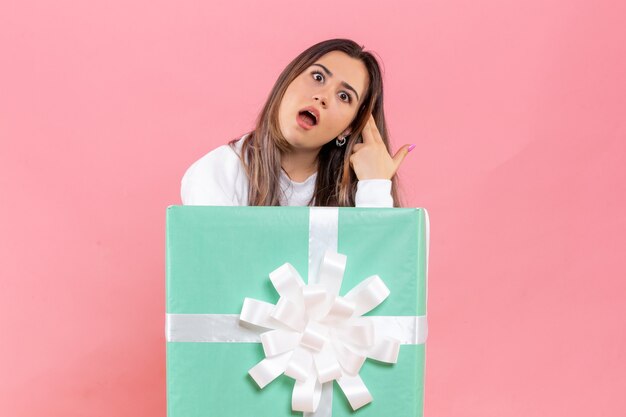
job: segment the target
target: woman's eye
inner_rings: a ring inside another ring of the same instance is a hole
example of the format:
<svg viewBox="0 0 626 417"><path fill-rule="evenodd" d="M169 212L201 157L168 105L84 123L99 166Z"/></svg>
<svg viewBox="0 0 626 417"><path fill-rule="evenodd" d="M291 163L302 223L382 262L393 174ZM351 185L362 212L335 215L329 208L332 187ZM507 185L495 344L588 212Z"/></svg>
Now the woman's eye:
<svg viewBox="0 0 626 417"><path fill-rule="evenodd" d="M341 100L351 104L352 101L352 97L348 94L347 93L342 91L340 94ZM323 82L324 78L323 74L319 72L313 72L312 74L313 78L317 81Z"/></svg>

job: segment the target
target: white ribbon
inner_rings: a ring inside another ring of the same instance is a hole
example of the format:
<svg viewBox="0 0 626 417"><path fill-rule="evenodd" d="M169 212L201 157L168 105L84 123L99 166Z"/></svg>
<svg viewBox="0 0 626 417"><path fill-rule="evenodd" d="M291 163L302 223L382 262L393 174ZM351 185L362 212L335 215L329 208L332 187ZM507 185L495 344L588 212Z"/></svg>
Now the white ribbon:
<svg viewBox="0 0 626 417"><path fill-rule="evenodd" d="M383 302L389 294L388 288L377 274L365 279L342 297L339 294L347 257L337 252L338 208L314 207L310 208L308 286L292 265L286 263L270 273L270 279L280 297L276 305L245 297L241 314L168 314L166 320L166 337L169 342L262 342L266 358L248 371L261 389L283 373L295 380L292 396L292 409L304 412L304 417L331 417L333 381L336 380L354 410L372 402L372 397L358 373L366 358L396 364L400 344L423 344L427 337L427 316L362 316Z"/></svg>
<svg viewBox="0 0 626 417"><path fill-rule="evenodd" d="M260 333L264 333L263 329L252 329L239 325L239 314L166 314L166 340L170 342L186 342L227 343L261 343ZM376 334L392 336L399 339L401 345L421 344L426 341L427 333L427 325L426 316L369 316L375 327Z"/></svg>
<svg viewBox="0 0 626 417"><path fill-rule="evenodd" d="M283 373L296 380L292 397L292 407L293 411L316 412L321 396L322 384L337 380L354 411L372 401L372 396L358 374L366 358L370 358L387 363L396 363L401 340L388 333L378 333L372 317L362 316L376 307L386 299L390 292L380 277L376 275L367 278L343 296L339 295L346 263L346 256L327 250L324 254L318 273L317 284L305 285L300 275L291 264L286 263L270 273L270 279L280 297L275 306L255 299L245 298L239 323L272 329L259 335L266 357L248 372L261 388Z"/></svg>

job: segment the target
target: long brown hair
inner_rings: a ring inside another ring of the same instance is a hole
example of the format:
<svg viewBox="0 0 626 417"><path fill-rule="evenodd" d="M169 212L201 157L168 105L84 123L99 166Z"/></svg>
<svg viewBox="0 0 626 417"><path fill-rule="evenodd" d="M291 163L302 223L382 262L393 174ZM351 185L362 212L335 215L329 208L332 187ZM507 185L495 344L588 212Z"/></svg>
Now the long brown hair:
<svg viewBox="0 0 626 417"><path fill-rule="evenodd" d="M305 50L286 66L278 78L257 120L255 129L248 134L243 143L240 157L244 166L249 182L248 204L252 206L278 206L280 193L281 153L291 151L291 146L281 133L278 121L279 106L286 89L294 79L322 56L331 51L340 51L363 62L369 75L369 85L352 124L352 130L344 146L338 147L333 140L323 145L318 155L318 170L314 192L309 205L324 206L354 206L358 179L350 165L349 159L354 145L362 141L361 134L371 112L388 152L390 147L383 106L383 83L380 68L375 57L353 41L348 39L331 39L316 44ZM392 195L395 207L401 207L397 189L397 176L392 177ZM233 149L239 137L229 143Z"/></svg>

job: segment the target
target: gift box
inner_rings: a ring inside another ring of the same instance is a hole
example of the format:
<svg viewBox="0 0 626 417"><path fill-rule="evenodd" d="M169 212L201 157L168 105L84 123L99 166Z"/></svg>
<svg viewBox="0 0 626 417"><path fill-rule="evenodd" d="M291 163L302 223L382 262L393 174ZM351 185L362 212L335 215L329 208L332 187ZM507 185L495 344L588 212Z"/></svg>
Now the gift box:
<svg viewBox="0 0 626 417"><path fill-rule="evenodd" d="M167 408L169 417L222 416L260 417L309 416L324 417L421 416L423 412L429 222L427 210L419 208L240 207L171 206L167 208L166 237L166 314ZM298 368L287 364L289 377L280 369L260 386L260 382L277 357L284 357L283 366L302 352L318 352L310 335L321 337L318 348L339 356L324 363L345 365L346 358L336 346L345 342L349 355L366 352L368 359L357 366L358 373L342 371L343 377L321 383L321 365L314 353L307 372L319 371L314 391L314 410L295 411L294 406L301 398L306 381L316 379L310 375L296 379ZM335 317L336 329L318 333L312 323L289 324L297 315L283 311L303 311L313 305L320 292L336 301L319 315L324 330L329 326L328 317ZM269 329L278 329L273 332L299 336L289 351L270 358ZM364 338L379 348L351 349L346 335L360 337L351 320L367 324ZM271 317L246 319L253 307L266 308ZM296 289L301 305L286 296L288 285ZM270 320L278 326L263 328L264 320ZM322 287L334 281L335 293ZM377 338L369 340L371 330ZM386 342L378 344L384 335Z"/></svg>

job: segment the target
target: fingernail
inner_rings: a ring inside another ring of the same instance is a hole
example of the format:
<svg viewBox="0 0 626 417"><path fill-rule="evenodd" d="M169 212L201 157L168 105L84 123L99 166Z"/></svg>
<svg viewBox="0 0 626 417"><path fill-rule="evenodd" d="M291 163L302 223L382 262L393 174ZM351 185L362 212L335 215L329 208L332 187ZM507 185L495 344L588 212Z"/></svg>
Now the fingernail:
<svg viewBox="0 0 626 417"><path fill-rule="evenodd" d="M408 149L408 152L411 152L416 146L415 144L411 144Z"/></svg>

